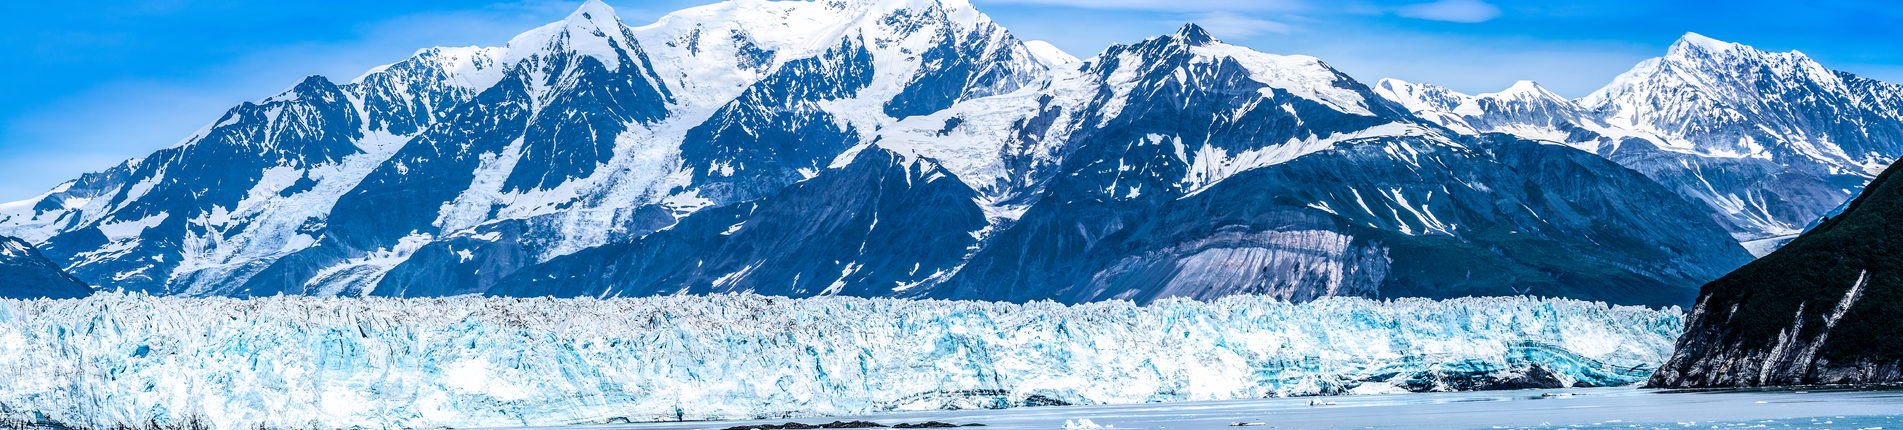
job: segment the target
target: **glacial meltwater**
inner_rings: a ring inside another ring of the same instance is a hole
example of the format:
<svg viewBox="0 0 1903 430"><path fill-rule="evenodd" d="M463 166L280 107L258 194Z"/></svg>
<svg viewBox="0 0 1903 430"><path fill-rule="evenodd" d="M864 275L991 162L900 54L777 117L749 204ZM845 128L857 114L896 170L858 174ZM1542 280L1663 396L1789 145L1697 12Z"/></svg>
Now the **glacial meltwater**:
<svg viewBox="0 0 1903 430"><path fill-rule="evenodd" d="M658 423L564 427L571 429L713 430L738 427L800 423L818 425L841 421L863 421L888 426L934 422L985 425L981 429L1117 430L1162 429L1730 429L1735 428L1860 429L1903 429L1903 390L1839 389L1750 391L1671 391L1621 387L1596 388L1307 397L1219 401L916 412L861 416L745 421Z"/></svg>

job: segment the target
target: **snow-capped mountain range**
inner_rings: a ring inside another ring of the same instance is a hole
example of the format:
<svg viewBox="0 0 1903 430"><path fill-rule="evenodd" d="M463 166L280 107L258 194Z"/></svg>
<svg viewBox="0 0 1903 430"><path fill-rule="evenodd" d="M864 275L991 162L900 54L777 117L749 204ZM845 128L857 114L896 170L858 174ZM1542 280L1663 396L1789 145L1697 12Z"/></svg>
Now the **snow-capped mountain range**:
<svg viewBox="0 0 1903 430"><path fill-rule="evenodd" d="M1581 99L1568 100L1525 80L1499 93L1467 95L1431 85L1385 80L1376 85L1379 93L1428 120L1466 133L1504 133L1532 140L1562 144L1594 152L1647 175L1689 199L1710 207L1717 220L1742 241L1753 243L1760 255L1800 232L1824 214L1842 205L1873 177L1903 153L1903 87L1828 69L1800 52L1773 53L1688 33L1670 47L1665 56L1644 61L1606 86Z"/></svg>
<svg viewBox="0 0 1903 430"><path fill-rule="evenodd" d="M1499 94L1469 96L1426 85L1384 81L1371 88L1312 57L1271 55L1220 42L1195 25L1078 59L1045 43L1019 40L963 0L735 1L682 10L646 26L629 26L598 1L498 47L432 48L344 83L314 75L280 94L238 107L172 147L66 183L34 199L0 205L0 233L21 237L97 288L187 295L626 296L721 292L1072 302L1259 294L1297 300L1334 295L1386 297L1533 294L1651 305L1688 304L1699 286L1751 258L1738 241L1787 234L1838 204L1872 171L1859 164L1897 156L1897 87L1821 68L1798 54L1771 54L1691 37L1589 98L1569 101L1526 83Z"/></svg>

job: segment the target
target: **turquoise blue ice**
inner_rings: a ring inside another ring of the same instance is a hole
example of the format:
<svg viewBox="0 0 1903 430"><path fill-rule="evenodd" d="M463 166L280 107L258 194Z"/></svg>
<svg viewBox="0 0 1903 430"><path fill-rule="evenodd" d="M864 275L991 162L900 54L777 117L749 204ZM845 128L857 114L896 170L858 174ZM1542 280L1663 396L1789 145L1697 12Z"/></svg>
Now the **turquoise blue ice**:
<svg viewBox="0 0 1903 430"><path fill-rule="evenodd" d="M1323 394L1391 394L1406 380L1425 373L1495 373L1535 364L1555 369L1567 382L1605 385L1637 382L1667 357L1683 322L1679 309L1658 310L1567 300L1496 298L1373 300L1337 297L1298 305L1257 297L1233 297L1211 302L1168 300L1144 308L1124 302L1061 305L842 298L785 299L749 295L677 296L611 300L478 298L410 299L275 297L248 300L105 294L72 301L0 301L0 370L12 384L0 389L0 410L77 426L173 421L196 415L226 429L264 425L302 428L557 425L617 420L738 419L862 414L1059 402L1086 405L1218 400Z"/></svg>

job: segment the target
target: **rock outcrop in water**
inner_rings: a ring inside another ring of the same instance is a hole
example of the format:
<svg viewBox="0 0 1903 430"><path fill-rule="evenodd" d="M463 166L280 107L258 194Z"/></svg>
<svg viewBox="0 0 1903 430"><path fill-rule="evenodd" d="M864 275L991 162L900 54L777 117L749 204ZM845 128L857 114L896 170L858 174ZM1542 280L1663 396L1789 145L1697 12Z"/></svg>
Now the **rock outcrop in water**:
<svg viewBox="0 0 1903 430"><path fill-rule="evenodd" d="M1688 326L1672 358L1651 379L1649 385L1660 387L1721 387L1903 382L1903 338L1897 335L1903 321L1903 231L1896 221L1903 218L1903 180L1895 180L1900 165L1892 165L1838 216L1826 220L1777 251L1703 287L1699 302L1688 318Z"/></svg>

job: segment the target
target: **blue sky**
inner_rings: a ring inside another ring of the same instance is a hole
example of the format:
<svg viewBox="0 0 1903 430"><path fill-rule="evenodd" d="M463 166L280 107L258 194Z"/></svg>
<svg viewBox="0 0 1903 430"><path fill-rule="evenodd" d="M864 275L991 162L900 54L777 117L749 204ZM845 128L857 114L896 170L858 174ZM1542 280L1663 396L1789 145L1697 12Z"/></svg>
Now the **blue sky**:
<svg viewBox="0 0 1903 430"><path fill-rule="evenodd" d="M500 45L517 33L564 17L580 0L527 0L495 3L410 0L257 1L149 0L88 2L79 7L53 2L8 2L0 7L0 41L9 51L0 72L0 202L30 197L63 180L171 145L237 103L274 94L312 73L346 81L372 66L397 61L426 46ZM1891 82L1903 82L1903 9L1877 1L1817 2L1813 4L1785 1L1679 2L1636 0L1557 0L1526 2L1466 0L970 0L1021 38L1047 40L1079 57L1089 57L1108 45L1171 32L1187 21L1200 23L1221 39L1270 53L1315 55L1366 83L1385 77L1441 84L1466 92L1493 92L1521 79L1532 79L1565 96L1583 96L1642 59L1662 54L1666 46L1687 30L1772 51L1801 50L1831 67ZM669 12L709 0L607 0L631 26L645 24Z"/></svg>

